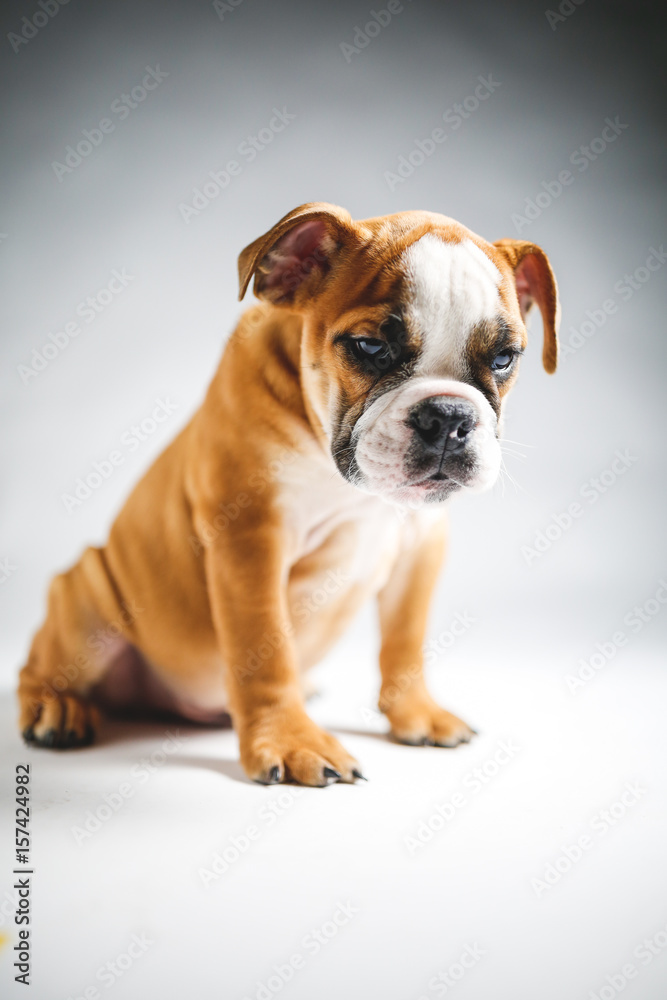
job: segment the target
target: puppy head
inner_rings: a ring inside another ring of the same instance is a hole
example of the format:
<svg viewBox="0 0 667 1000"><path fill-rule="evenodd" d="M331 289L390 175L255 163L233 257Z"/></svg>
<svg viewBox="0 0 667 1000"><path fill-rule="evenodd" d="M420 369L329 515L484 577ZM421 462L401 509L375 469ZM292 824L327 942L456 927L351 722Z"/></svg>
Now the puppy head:
<svg viewBox="0 0 667 1000"><path fill-rule="evenodd" d="M504 399L518 375L519 360L527 342L525 319L534 302L540 309L544 331L543 364L548 373L556 371L559 309L556 281L545 253L533 243L506 239L490 244L455 221L436 213L410 212L356 222L342 209L321 202L296 208L239 255L240 298L254 275L256 296L302 314L301 374L304 394L342 476L361 489L401 504L440 502L461 488L480 491L493 485L500 469L499 437Z"/></svg>

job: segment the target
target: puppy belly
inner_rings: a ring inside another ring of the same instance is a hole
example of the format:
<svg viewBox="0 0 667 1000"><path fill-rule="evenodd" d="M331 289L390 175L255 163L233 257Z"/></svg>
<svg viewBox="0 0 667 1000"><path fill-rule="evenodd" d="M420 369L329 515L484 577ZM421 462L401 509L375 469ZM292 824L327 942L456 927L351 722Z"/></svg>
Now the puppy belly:
<svg viewBox="0 0 667 1000"><path fill-rule="evenodd" d="M170 684L161 671L152 666L136 647L125 641L117 645L110 663L102 679L92 691L92 699L107 711L121 713L172 713L198 723L209 725L228 725L230 721L222 678L222 664L216 672L218 676L207 683L195 666L192 672L195 681L191 690L185 690L183 684Z"/></svg>

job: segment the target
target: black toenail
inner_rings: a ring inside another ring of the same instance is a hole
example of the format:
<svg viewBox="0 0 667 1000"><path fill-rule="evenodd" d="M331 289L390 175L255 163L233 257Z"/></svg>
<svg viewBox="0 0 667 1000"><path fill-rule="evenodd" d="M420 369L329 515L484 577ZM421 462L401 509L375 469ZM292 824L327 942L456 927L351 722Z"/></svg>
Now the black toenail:
<svg viewBox="0 0 667 1000"><path fill-rule="evenodd" d="M357 769L353 769L352 773L354 778L357 779L367 781L368 779Z"/></svg>

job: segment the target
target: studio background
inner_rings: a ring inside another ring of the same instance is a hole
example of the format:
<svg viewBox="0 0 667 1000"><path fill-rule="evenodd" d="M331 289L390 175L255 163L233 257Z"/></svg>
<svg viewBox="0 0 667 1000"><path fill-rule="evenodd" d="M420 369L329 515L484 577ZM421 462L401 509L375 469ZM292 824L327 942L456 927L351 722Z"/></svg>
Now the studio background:
<svg viewBox="0 0 667 1000"><path fill-rule="evenodd" d="M628 960L640 970L631 996L658 1000L667 981L667 953L642 966L633 949L664 927L664 722L665 558L664 109L660 107L664 30L658 5L586 2L545 8L540 4L406 2L372 38L363 32L372 15L362 2L119 3L72 0L23 42L15 38L39 7L17 3L4 11L0 63L4 98L0 246L3 291L0 582L4 802L11 808L14 764L33 760L35 857L40 899L34 932L36 996L79 996L134 933L150 933L156 944L113 987L113 997L136 997L163 983L163 996L249 997L344 897L354 899L362 914L283 988L289 997L436 996L429 980L479 937L486 954L456 987L457 997L589 997ZM133 484L197 408L244 304L237 303L236 259L239 251L297 204L334 201L358 219L412 208L449 214L491 241L508 235L537 242L548 253L561 288L563 357L556 376L541 370L541 317L532 315L522 372L506 408L507 473L491 494L452 501L452 544L431 615L432 685L442 701L481 730L479 742L457 752L402 749L365 734L379 731L376 617L369 607L316 675L323 693L312 712L369 764L369 786L310 793L217 885L205 892L196 872L221 845L245 828L270 793L243 783L233 734L189 733L185 748L89 842L79 844L70 830L164 734L160 727L124 731L124 739L74 756L25 751L15 731L13 688L33 631L41 621L48 580L104 536ZM404 839L509 737L523 748L518 760L454 824L412 855ZM636 807L562 882L540 896L530 884L632 780L647 790ZM117 449L124 461L76 507L62 499ZM68 152L104 119L114 125L79 163ZM11 889L12 826L7 826L0 885ZM149 74L154 87L135 107L117 104ZM606 662L578 688L567 681L597 654ZM3 995L15 995L7 948L0 952ZM214 196L211 181L232 159L241 167ZM430 134L439 127L447 137L426 156ZM79 305L91 295L99 310L94 319ZM33 352L61 344L42 365ZM614 121L614 139L592 145ZM457 615L470 624L452 640ZM489 93L473 107L481 77ZM159 400L165 420L150 423Z"/></svg>

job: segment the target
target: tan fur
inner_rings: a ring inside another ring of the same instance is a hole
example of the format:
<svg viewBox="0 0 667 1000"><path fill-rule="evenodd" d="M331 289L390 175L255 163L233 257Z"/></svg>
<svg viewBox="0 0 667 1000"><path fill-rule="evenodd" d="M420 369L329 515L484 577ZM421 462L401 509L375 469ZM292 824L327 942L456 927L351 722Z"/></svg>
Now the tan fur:
<svg viewBox="0 0 667 1000"><path fill-rule="evenodd" d="M446 240L473 239L505 275L501 291L507 314L525 333L511 275L529 249L487 243L452 220L426 212L411 213L354 223L344 210L319 203L297 209L240 254L241 295L254 274L259 295L275 242L299 220L317 218L328 224L327 253L337 255L326 281L318 258L289 301L263 303L247 311L231 337L201 408L137 485L113 525L105 548L87 550L78 563L51 583L46 621L35 637L19 685L20 728L32 742L61 747L81 745L91 739L96 720L93 702L113 664L135 650L148 671L147 699L195 718L212 718L229 709L239 736L242 763L250 777L264 782L290 778L311 785L324 785L336 775L349 782L359 775L359 765L334 738L310 721L303 704L301 672L320 659L366 599L378 594L382 635L380 704L399 740L451 745L470 739L471 729L433 702L424 685L421 654L430 599L444 549L444 512L438 507L398 515L394 508L344 482L332 462L329 437L332 399L343 398L352 414L369 389L366 377L345 368L331 343L332 330L370 331L388 314L402 279L398 263L401 252L421 234L432 231ZM555 366L555 285L545 294L545 367ZM312 594L325 595L313 611Z"/></svg>

